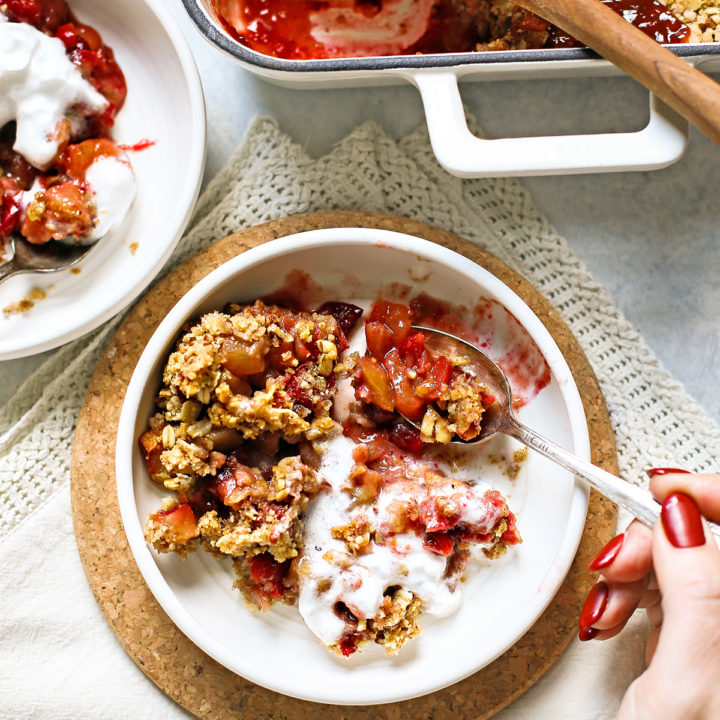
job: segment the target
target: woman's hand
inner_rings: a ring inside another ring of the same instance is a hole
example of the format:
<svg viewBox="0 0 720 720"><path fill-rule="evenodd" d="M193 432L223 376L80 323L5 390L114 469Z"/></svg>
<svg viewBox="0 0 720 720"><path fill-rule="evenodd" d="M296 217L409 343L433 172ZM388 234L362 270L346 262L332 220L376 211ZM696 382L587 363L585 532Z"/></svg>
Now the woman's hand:
<svg viewBox="0 0 720 720"><path fill-rule="evenodd" d="M660 468L649 471L651 492L662 506L661 521L651 530L635 520L626 532L610 541L590 564L591 571L602 570L600 580L591 590L580 614L580 640L607 639L620 632L637 607L644 607L654 628L646 648L647 669L628 687L618 713L617 720L716 720L720 718L720 551L700 516L720 522L720 475L694 475L678 470Z"/></svg>

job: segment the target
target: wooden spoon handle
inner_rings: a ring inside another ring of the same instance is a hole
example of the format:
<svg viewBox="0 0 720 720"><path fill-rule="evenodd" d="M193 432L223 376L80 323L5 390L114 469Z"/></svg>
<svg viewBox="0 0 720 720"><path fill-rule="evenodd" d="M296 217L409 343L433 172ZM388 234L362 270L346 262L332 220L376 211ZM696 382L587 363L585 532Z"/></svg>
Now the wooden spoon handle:
<svg viewBox="0 0 720 720"><path fill-rule="evenodd" d="M517 0L520 5L563 29L613 63L650 90L720 146L720 85L669 51L598 0Z"/></svg>

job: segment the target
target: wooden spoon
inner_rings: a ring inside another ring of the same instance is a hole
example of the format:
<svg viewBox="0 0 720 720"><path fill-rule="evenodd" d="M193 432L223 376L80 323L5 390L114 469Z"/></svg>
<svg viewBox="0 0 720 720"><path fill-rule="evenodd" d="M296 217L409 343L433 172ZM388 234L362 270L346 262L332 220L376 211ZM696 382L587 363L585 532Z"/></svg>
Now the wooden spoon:
<svg viewBox="0 0 720 720"><path fill-rule="evenodd" d="M564 30L610 61L651 91L720 146L720 85L669 51L598 0L517 0L518 4Z"/></svg>

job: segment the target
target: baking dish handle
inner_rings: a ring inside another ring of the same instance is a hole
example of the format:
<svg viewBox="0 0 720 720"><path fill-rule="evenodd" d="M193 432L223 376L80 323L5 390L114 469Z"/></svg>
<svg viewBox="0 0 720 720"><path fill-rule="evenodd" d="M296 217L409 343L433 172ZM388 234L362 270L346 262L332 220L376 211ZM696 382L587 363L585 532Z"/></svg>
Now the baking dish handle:
<svg viewBox="0 0 720 720"><path fill-rule="evenodd" d="M650 117L647 126L636 132L487 139L474 136L468 128L456 76L451 72L430 72L410 73L410 78L422 96L432 147L439 162L447 171L460 177L489 177L546 175L660 169L678 160L686 149L688 138L688 122L654 95L650 94Z"/></svg>

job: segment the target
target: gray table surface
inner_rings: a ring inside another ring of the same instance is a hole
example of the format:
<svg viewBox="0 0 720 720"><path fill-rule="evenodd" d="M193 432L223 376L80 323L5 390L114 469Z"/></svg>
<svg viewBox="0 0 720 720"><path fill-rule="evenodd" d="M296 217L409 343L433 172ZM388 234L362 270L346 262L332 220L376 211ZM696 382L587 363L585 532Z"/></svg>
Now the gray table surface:
<svg viewBox="0 0 720 720"><path fill-rule="evenodd" d="M720 149L693 129L688 152L678 163L661 171L523 179L539 207L565 238L667 367L716 421L720 419L720 379L717 357L720 352L720 241ZM208 144L206 180L216 174L241 139L252 117L260 113L275 116L283 130L315 156L322 155L360 123L374 120L392 137L402 136L424 122L419 95L412 86L334 90L291 90L271 85L220 54L199 36L176 0L162 0L178 21L195 54L207 98ZM647 119L647 92L628 78L606 78L478 83L462 85L467 108L477 116L489 136L625 130L640 129ZM0 406L5 401L49 352L29 358L0 362Z"/></svg>

